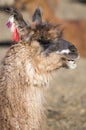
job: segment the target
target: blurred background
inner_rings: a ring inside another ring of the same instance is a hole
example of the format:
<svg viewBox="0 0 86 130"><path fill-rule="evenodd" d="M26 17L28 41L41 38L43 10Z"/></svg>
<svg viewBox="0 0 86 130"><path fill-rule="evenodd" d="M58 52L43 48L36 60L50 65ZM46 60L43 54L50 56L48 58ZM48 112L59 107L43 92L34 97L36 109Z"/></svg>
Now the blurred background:
<svg viewBox="0 0 86 130"><path fill-rule="evenodd" d="M26 21L30 21L33 13L36 8L36 7L40 6L43 10L43 19L45 20L49 20L53 23L61 24L61 28L64 29L64 38L69 41L76 45L78 49L80 54L80 58L77 64L78 64L77 68L74 70L69 70L61 69L56 72L55 75L52 75L52 81L50 82L50 86L51 86L46 95L48 103L47 107L48 113L48 126L47 130L86 130L86 0L0 0L0 8L5 6L8 5L15 5L22 13ZM3 58L11 43L11 33L7 27L6 28L6 23L9 17L5 14L0 11L0 63Z"/></svg>

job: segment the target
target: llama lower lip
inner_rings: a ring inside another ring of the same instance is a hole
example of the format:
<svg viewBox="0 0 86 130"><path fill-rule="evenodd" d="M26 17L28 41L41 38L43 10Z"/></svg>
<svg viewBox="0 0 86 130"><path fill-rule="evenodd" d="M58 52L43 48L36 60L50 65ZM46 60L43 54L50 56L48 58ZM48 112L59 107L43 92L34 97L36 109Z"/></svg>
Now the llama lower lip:
<svg viewBox="0 0 86 130"><path fill-rule="evenodd" d="M6 24L8 28L11 28L12 24L12 23L8 21Z"/></svg>
<svg viewBox="0 0 86 130"><path fill-rule="evenodd" d="M67 64L70 69L75 69L77 66L74 60L67 60Z"/></svg>

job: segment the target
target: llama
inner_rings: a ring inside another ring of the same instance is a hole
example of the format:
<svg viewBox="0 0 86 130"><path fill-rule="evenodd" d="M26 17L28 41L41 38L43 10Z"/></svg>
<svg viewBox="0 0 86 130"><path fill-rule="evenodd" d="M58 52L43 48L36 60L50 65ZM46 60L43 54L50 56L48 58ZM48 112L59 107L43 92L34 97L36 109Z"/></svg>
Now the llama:
<svg viewBox="0 0 86 130"><path fill-rule="evenodd" d="M76 67L76 63L75 62L78 57L78 53L76 47L71 43L67 41L62 38L62 33L59 29L58 25L54 25L46 21L44 22L43 23L42 18L41 9L37 8L33 16L31 24L27 24L20 13L16 8L12 7L8 7L3 9L4 12L10 13L11 16L8 22L9 26L12 30L13 26L13 24L17 27L20 39L21 40L17 43L11 46L7 52L6 55L3 60L1 65L0 76L0 130L45 130L44 125L46 121L46 111L44 105L45 107L45 91L46 91L48 87L48 83L51 77L51 73L62 67L72 69Z"/></svg>

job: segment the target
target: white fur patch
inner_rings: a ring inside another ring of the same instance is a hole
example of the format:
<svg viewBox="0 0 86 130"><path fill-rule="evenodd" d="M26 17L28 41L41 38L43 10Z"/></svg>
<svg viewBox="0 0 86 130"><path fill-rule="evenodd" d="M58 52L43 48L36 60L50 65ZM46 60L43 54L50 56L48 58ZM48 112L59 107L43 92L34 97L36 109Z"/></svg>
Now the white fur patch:
<svg viewBox="0 0 86 130"><path fill-rule="evenodd" d="M67 64L70 69L75 69L77 66L74 61L68 61L68 63Z"/></svg>
<svg viewBox="0 0 86 130"><path fill-rule="evenodd" d="M15 28L15 23L13 23L11 28L11 32L14 32Z"/></svg>
<svg viewBox="0 0 86 130"><path fill-rule="evenodd" d="M12 23L11 32L14 32L15 26L15 22L14 24L15 19L14 21L14 16L10 16L9 20L8 21Z"/></svg>
<svg viewBox="0 0 86 130"><path fill-rule="evenodd" d="M10 16L9 20L12 24L14 21L14 16Z"/></svg>
<svg viewBox="0 0 86 130"><path fill-rule="evenodd" d="M70 53L70 50L68 49L67 49L60 51L56 51L57 54L65 54L63 53L68 54Z"/></svg>

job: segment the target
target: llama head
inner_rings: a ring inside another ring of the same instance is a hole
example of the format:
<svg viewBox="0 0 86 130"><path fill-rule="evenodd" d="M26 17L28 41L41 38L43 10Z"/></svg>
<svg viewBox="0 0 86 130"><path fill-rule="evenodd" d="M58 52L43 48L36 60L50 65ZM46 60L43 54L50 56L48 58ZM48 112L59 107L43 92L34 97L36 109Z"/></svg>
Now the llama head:
<svg viewBox="0 0 86 130"><path fill-rule="evenodd" d="M63 67L67 68L72 69L76 68L76 59L78 59L79 55L77 49L73 44L68 41L64 40L62 36L63 33L64 32L59 30L59 25L55 25L50 23L51 22L42 22L42 14L40 8L37 8L33 16L33 20L31 25L31 29L29 33L29 34L31 41L31 45L34 49L36 46L38 49L34 55L36 63L41 70L44 69L46 71L51 71L57 69L61 67ZM37 57L36 55L37 52ZM37 42L34 42L35 41Z"/></svg>
<svg viewBox="0 0 86 130"><path fill-rule="evenodd" d="M34 55L35 61L35 62L38 66L41 71L43 69L49 71L55 70L61 67L66 67L64 68L72 69L76 68L77 64L76 66L76 60L78 59L79 55L77 51L77 48L71 43L67 41L60 37L61 38L56 38L55 40L53 39L54 40L48 39L46 39L42 37L43 38L41 38L37 41L32 41L31 44L32 48L35 48L36 50ZM47 33L46 35L48 35Z"/></svg>
<svg viewBox="0 0 86 130"><path fill-rule="evenodd" d="M28 45L32 54L32 60L35 65L40 70L46 71L49 72L51 71L59 68L62 67L73 69L76 68L76 64L75 62L76 60L79 56L77 49L73 44L68 41L64 40L62 36L62 31L59 30L59 25L55 25L50 23L51 22L43 22L42 19L42 12L40 8L37 8L34 13L32 19L32 23L28 24L25 22L22 16L18 10L16 8L12 7L8 7L5 11L10 13L11 15L11 21L13 21L13 22L18 29L21 41L21 44L23 44L23 43Z"/></svg>

